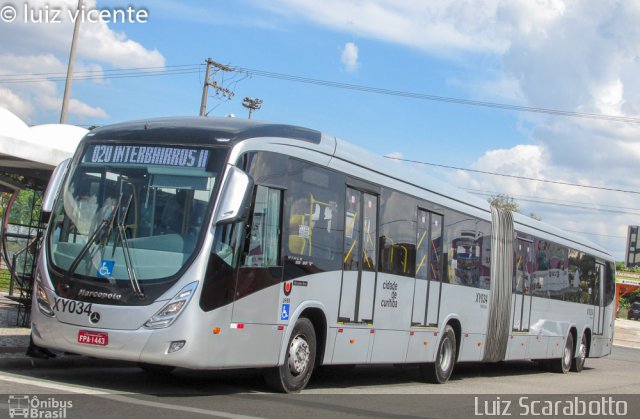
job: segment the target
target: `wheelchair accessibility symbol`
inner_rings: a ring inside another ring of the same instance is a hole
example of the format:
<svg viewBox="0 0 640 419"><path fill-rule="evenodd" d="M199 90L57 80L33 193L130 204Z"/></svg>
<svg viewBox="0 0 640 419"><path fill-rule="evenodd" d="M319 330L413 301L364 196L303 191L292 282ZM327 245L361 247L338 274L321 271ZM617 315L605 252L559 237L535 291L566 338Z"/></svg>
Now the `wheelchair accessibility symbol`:
<svg viewBox="0 0 640 419"><path fill-rule="evenodd" d="M108 278L112 276L115 263L115 261L111 260L103 260L105 259L101 260L101 265L97 272L97 276L103 278Z"/></svg>
<svg viewBox="0 0 640 419"><path fill-rule="evenodd" d="M290 304L282 304L281 315L281 320L289 320L289 318Z"/></svg>

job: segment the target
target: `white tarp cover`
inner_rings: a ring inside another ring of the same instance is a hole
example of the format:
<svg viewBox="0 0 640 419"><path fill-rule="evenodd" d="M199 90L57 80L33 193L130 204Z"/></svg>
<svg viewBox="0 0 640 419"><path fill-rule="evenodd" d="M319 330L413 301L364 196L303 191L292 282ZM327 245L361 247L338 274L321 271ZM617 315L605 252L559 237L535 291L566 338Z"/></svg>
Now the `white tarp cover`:
<svg viewBox="0 0 640 419"><path fill-rule="evenodd" d="M76 126L60 124L48 124L29 127L18 117L4 108L0 108L0 170L5 173L27 176L31 173L40 182L45 180L46 174L51 172L58 164L67 158L71 157L79 142L88 131Z"/></svg>

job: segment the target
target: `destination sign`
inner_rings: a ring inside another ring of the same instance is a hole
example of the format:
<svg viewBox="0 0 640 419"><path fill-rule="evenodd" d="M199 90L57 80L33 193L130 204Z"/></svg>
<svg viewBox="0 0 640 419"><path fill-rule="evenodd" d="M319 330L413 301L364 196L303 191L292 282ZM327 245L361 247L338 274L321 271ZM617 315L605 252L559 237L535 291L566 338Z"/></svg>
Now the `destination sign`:
<svg viewBox="0 0 640 419"><path fill-rule="evenodd" d="M185 167L206 169L209 153L208 149L152 146L97 145L93 145L86 151L83 162L110 164L138 164L170 166Z"/></svg>

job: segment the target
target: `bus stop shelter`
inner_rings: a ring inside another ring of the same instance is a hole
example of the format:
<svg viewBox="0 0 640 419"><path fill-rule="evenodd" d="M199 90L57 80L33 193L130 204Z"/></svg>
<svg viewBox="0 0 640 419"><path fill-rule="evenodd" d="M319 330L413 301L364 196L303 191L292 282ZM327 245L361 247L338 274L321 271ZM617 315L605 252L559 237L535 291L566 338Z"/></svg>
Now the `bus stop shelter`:
<svg viewBox="0 0 640 419"><path fill-rule="evenodd" d="M80 140L89 131L79 127L61 124L53 124L29 126L18 117L4 108L0 108L0 209L2 216L2 223L0 227L0 279L4 284L9 283L8 295L10 299L18 302L18 325L28 325L28 311L31 299L32 273L43 226L39 216L39 204L55 167L67 158L71 157ZM31 196L26 201L30 208L24 208L25 200L19 198L21 191L27 191ZM21 216L15 217L19 209Z"/></svg>

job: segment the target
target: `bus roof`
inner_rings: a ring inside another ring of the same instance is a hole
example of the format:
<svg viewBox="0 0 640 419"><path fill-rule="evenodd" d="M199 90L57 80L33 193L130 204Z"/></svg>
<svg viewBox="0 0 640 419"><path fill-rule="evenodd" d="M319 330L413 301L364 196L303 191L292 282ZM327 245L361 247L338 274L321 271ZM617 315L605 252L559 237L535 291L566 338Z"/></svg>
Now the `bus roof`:
<svg viewBox="0 0 640 419"><path fill-rule="evenodd" d="M246 119L202 117L169 117L134 121L110 125L96 129L87 135L88 138L97 139L125 141L143 141L152 139L159 142L174 143L185 141L206 144L224 143L232 145L247 138L262 137L274 137L296 139L318 144L321 138L321 132L306 128L283 124L278 124Z"/></svg>

